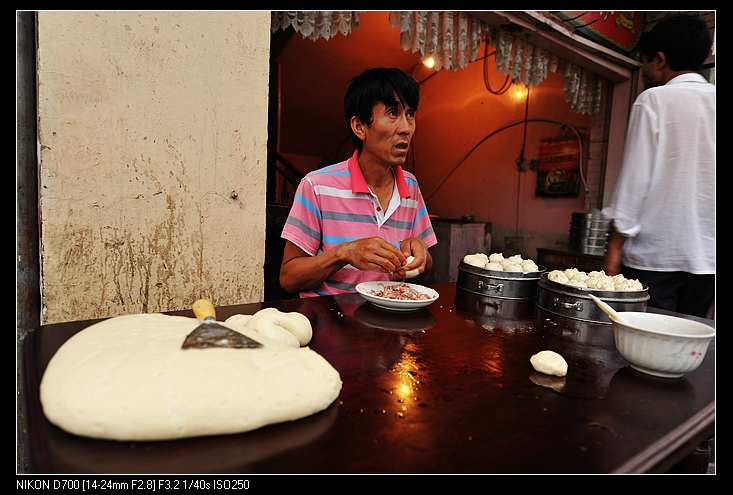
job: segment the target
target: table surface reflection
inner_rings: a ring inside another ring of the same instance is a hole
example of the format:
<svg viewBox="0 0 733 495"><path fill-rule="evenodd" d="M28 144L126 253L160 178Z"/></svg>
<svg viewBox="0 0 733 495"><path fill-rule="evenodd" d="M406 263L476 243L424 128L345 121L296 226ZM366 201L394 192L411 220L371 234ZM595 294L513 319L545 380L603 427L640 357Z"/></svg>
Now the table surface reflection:
<svg viewBox="0 0 733 495"><path fill-rule="evenodd" d="M323 412L296 421L272 425L247 433L157 442L115 442L82 438L62 431L44 418L38 397L39 381L51 356L69 337L97 320L50 325L31 333L25 342L24 358L33 472L45 473L561 473L655 472L665 470L713 432L715 399L714 342L699 369L678 380L657 379L632 370L614 349L575 344L545 333L525 310L520 319L481 316L456 308L456 284L434 284L441 298L429 307L412 313L393 313L373 307L356 294L221 307L217 309L220 321L236 313L251 314L265 307L301 312L310 318L315 333L309 346L330 362L340 373L344 385L337 400ZM561 353L570 365L565 378L548 377L532 371L529 356L545 348ZM168 313L193 316L189 310Z"/></svg>

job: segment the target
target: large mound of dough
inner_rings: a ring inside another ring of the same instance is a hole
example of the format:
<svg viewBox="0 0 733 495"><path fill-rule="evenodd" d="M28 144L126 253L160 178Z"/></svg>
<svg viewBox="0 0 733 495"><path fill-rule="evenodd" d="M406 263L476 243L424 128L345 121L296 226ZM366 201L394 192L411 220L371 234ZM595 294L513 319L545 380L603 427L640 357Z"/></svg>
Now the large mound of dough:
<svg viewBox="0 0 733 495"><path fill-rule="evenodd" d="M326 409L339 395L342 383L339 374L323 357L311 350L297 345L307 343L312 335L309 323L293 330L292 340L284 338L287 328L304 315L267 310L250 317L232 317L225 325L262 343L264 347L256 349L181 349L182 340L200 323L197 319L153 314L120 316L92 325L75 335L60 347L49 363L41 382L40 395L43 410L49 421L69 432L84 436L117 440L161 440L187 437L245 432L270 424L298 419Z"/></svg>

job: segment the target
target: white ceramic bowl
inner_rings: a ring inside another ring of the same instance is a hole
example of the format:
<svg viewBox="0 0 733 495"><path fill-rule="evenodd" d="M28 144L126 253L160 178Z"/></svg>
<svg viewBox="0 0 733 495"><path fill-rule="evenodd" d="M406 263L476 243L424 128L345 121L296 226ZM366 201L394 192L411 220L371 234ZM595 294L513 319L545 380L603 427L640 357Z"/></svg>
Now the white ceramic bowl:
<svg viewBox="0 0 733 495"><path fill-rule="evenodd" d="M637 312L620 312L621 317L626 321L627 325L613 323L614 340L618 350L634 369L651 375L668 378L677 378L699 367L715 334L715 329L702 323L682 318L661 314Z"/></svg>
<svg viewBox="0 0 733 495"><path fill-rule="evenodd" d="M381 297L370 294L370 291L377 290L382 290L385 286L399 284L402 282L378 281L366 282L359 283L356 287L357 292L368 301L378 307L394 311L412 311L430 305L438 299L439 295L437 291L427 287L415 284L407 283L407 285L419 292L430 296L430 299L410 301L412 300L399 300Z"/></svg>

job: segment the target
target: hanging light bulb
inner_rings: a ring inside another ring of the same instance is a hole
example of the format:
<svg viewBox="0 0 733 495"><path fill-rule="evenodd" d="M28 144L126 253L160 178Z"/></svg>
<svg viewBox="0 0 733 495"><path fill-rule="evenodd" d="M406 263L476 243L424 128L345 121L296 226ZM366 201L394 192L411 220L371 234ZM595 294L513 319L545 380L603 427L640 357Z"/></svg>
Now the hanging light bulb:
<svg viewBox="0 0 733 495"><path fill-rule="evenodd" d="M524 100L527 96L528 92L528 89L524 85L520 83L521 84L516 84L514 89L513 92L513 97L516 101L520 101Z"/></svg>
<svg viewBox="0 0 733 495"><path fill-rule="evenodd" d="M429 55L424 58L423 58L422 62L427 68L432 69L435 65L435 58L431 55Z"/></svg>

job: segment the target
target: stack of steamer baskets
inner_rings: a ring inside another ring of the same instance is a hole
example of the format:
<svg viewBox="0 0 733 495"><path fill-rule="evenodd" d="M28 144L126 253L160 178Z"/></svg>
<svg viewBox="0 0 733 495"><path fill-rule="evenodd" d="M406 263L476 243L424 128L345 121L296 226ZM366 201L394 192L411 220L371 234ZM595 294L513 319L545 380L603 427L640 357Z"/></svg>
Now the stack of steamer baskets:
<svg viewBox="0 0 733 495"><path fill-rule="evenodd" d="M588 295L592 294L607 303L617 311L628 311L645 312L650 297L647 286L643 285L640 291L615 291L579 288L553 281L548 278L549 273L543 273L538 283L537 302L537 326L552 335L583 344L606 347L615 347L612 325L610 320Z"/></svg>
<svg viewBox="0 0 733 495"><path fill-rule="evenodd" d="M513 322L525 320L534 320L535 312L535 302L540 278L546 271L545 267L539 265L537 272L517 272L497 271L479 267L469 264L462 260L458 269L458 275L456 297L456 308L480 319L482 323L510 328Z"/></svg>

